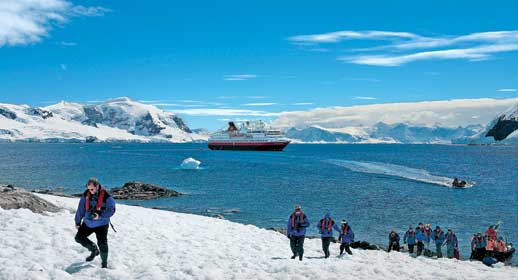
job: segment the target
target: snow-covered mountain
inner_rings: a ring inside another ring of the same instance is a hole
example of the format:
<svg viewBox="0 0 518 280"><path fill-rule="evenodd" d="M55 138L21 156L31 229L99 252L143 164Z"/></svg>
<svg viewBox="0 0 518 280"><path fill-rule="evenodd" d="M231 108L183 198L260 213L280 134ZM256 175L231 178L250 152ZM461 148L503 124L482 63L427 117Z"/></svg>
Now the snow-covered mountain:
<svg viewBox="0 0 518 280"><path fill-rule="evenodd" d="M154 106L137 102L126 97L121 97L98 104L87 104L71 103L63 101L47 107L36 108L26 105L0 104L0 141L68 142L100 142L104 141L153 142L186 142L207 140L206 136L193 133L185 124L181 118L171 113L162 110Z"/></svg>
<svg viewBox="0 0 518 280"><path fill-rule="evenodd" d="M515 145L518 144L518 100L514 105L510 107L493 120L475 135L467 137L461 137L454 139L453 143L464 144L511 144Z"/></svg>
<svg viewBox="0 0 518 280"><path fill-rule="evenodd" d="M504 110L517 103L518 99L483 99L452 100L405 103L378 104L358 106L321 108L305 111L284 113L274 122L274 126L281 127L289 138L296 142L325 143L438 143L445 144L452 143L452 139L464 139L477 134L489 121L497 116Z"/></svg>
<svg viewBox="0 0 518 280"><path fill-rule="evenodd" d="M285 133L287 137L294 140L294 142L311 143L403 143L426 144L450 144L452 139L474 135L482 127L474 125L466 127L449 128L439 127L426 127L410 126L406 124L396 124L390 125L383 123L379 123L371 127L365 127L338 129L327 129L322 127L314 126L302 129L290 128Z"/></svg>

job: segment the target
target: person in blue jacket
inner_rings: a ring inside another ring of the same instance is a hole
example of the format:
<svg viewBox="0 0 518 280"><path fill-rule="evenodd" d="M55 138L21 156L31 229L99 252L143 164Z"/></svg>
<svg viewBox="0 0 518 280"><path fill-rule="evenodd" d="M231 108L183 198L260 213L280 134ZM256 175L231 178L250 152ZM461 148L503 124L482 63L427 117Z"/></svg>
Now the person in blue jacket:
<svg viewBox="0 0 518 280"><path fill-rule="evenodd" d="M405 232L403 240L404 242L404 244L408 244L408 250L410 254L413 254L414 250L414 247L416 243L416 233L413 228L412 225L410 225L408 230Z"/></svg>
<svg viewBox="0 0 518 280"><path fill-rule="evenodd" d="M324 218L320 220L319 224L315 225L319 231L321 235L322 243L322 248L324 252L325 256L325 258L329 258L330 255L329 248L331 241L333 238L333 229L334 229L340 233L340 229L331 218L329 213L327 213Z"/></svg>
<svg viewBox="0 0 518 280"><path fill-rule="evenodd" d="M108 250L108 245L107 236L110 223L110 218L115 212L115 201L106 190L100 184L96 178L90 178L86 184L87 189L81 197L75 216L75 224L78 231L74 240L90 251L90 255L86 259L86 261L92 261L100 252L102 263L102 268L107 268ZM97 243L98 247L87 237L93 233L96 233Z"/></svg>
<svg viewBox="0 0 518 280"><path fill-rule="evenodd" d="M338 239L341 243L340 248L340 256L342 256L344 251L345 250L349 255L353 255L350 249L350 244L355 241L354 240L354 233L352 229L349 225L347 221L345 219L341 221L341 223L340 234Z"/></svg>
<svg viewBox="0 0 518 280"><path fill-rule="evenodd" d="M419 223L417 230L416 228L416 232L417 250L416 255L419 256L421 255L424 249L424 245L427 240L427 237L425 233L424 232L423 224L421 223Z"/></svg>
<svg viewBox="0 0 518 280"><path fill-rule="evenodd" d="M442 258L442 246L445 240L445 235L441 228L438 226L436 226L436 228L433 232L431 238L435 241L436 249L436 253L438 258Z"/></svg>
<svg viewBox="0 0 518 280"><path fill-rule="evenodd" d="M448 229L447 233L445 236L445 240L442 246L447 245L447 257L451 259L454 258L455 254L455 250L457 250L458 246L458 241L456 236L454 232L450 229Z"/></svg>
<svg viewBox="0 0 518 280"><path fill-rule="evenodd" d="M310 224L308 218L302 210L300 205L296 205L293 212L290 216L288 220L287 227L287 234L290 240L290 245L293 255L290 259L295 259L298 255L301 262L302 260L304 251L303 247L305 236L306 229Z"/></svg>

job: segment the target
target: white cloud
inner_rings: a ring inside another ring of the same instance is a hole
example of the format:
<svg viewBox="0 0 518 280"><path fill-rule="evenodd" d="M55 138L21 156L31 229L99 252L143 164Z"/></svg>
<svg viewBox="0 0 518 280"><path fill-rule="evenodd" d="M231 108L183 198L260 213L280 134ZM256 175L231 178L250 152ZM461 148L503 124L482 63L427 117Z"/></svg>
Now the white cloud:
<svg viewBox="0 0 518 280"><path fill-rule="evenodd" d="M350 77L352 78L345 77L347 78L343 78L343 80L356 81L362 81L376 83L380 82L380 80L379 79L369 78L358 78Z"/></svg>
<svg viewBox="0 0 518 280"><path fill-rule="evenodd" d="M411 33L405 32L398 32L376 31L353 31L347 30L345 31L341 31L319 34L306 35L302 35L294 36L287 39L294 42L315 43L334 43L346 40L371 39L382 39L405 38L416 38L420 36Z"/></svg>
<svg viewBox="0 0 518 280"><path fill-rule="evenodd" d="M486 60L490 58L492 53L514 51L518 51L518 40L517 44L491 45L471 48L457 49L452 49L432 51L420 52L403 55L371 55L349 56L343 56L338 59L356 64L361 64L377 66L399 66L413 61L439 59L443 60L450 59L467 59L471 61L475 61Z"/></svg>
<svg viewBox="0 0 518 280"><path fill-rule="evenodd" d="M501 88L503 89L498 89L499 92L518 92L518 89L514 88Z"/></svg>
<svg viewBox="0 0 518 280"><path fill-rule="evenodd" d="M268 106L275 105L278 103L267 102L263 102L265 103L250 103L242 104L242 106Z"/></svg>
<svg viewBox="0 0 518 280"><path fill-rule="evenodd" d="M298 103L293 103L289 105L298 106L308 105L312 105L315 103L309 102L296 102Z"/></svg>
<svg viewBox="0 0 518 280"><path fill-rule="evenodd" d="M378 98L366 96L354 96L353 99L360 100L374 100Z"/></svg>
<svg viewBox="0 0 518 280"><path fill-rule="evenodd" d="M232 109L210 108L199 108L195 109L189 109L169 110L176 114L190 115L199 116L277 116L281 114L281 113L268 112L264 111L249 110L243 109Z"/></svg>
<svg viewBox="0 0 518 280"><path fill-rule="evenodd" d="M92 7L76 6L67 0L2 0L0 3L0 47L7 45L13 46L18 45L22 45L39 42L43 38L47 36L52 27L67 22L69 18L77 16L101 16L110 10L100 7Z"/></svg>
<svg viewBox="0 0 518 280"><path fill-rule="evenodd" d="M304 111L282 113L275 122L275 125L281 127L304 127L312 125L318 125L327 128L337 128L350 127L371 126L379 122L383 122L388 124L405 123L412 125L425 126L433 127L431 126L455 127L476 124L485 125L502 112L514 105L518 102L518 98L506 99L493 99L486 98L480 99L451 100L380 104L364 105L360 106L338 107L321 108ZM477 119L472 117L477 115Z"/></svg>
<svg viewBox="0 0 518 280"><path fill-rule="evenodd" d="M70 47L75 46L78 44L74 42L70 42L62 41L58 43L60 45L66 47Z"/></svg>
<svg viewBox="0 0 518 280"><path fill-rule="evenodd" d="M504 31L482 32L458 36L442 36L428 37L406 32L366 31L351 31L348 30L328 33L296 36L287 39L298 44L303 43L307 44L336 43L349 40L373 40L380 41L382 45L364 49L347 49L361 54L357 55L345 55L338 59L351 63L378 66L398 66L415 61L426 60L436 60L463 59L471 61L486 60L492 58L495 53L518 51L518 30ZM421 49L430 49L425 51Z"/></svg>
<svg viewBox="0 0 518 280"><path fill-rule="evenodd" d="M238 81L249 80L255 78L259 77L258 76L254 74L237 74L235 75L227 75L223 77L223 80L232 81Z"/></svg>

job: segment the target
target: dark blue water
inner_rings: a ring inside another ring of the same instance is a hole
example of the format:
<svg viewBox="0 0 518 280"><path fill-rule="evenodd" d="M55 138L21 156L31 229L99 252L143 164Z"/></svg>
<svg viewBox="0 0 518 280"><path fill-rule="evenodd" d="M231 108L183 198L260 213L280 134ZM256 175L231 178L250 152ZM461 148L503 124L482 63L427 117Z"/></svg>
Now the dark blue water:
<svg viewBox="0 0 518 280"><path fill-rule="evenodd" d="M130 180L138 180L166 186L188 194L177 198L163 199L138 203L144 206L162 206L178 211L211 215L222 213L229 220L266 227L284 227L294 204L300 203L312 223L310 234L316 234L315 224L328 210L336 220L347 218L356 232L357 239L386 244L388 232L393 228L403 232L410 223L414 226L419 222L451 228L457 233L463 256L469 254L468 240L471 234L484 231L491 224L502 220L502 233L511 241L518 242L518 147L418 145L290 145L283 152L245 152L211 151L201 144L0 144L0 182L18 185L29 189L47 187L63 187L66 192L75 193L81 192L88 177L97 176L107 187L117 187ZM477 183L472 189L454 189L435 184L427 183L426 172L439 177L451 178L457 176ZM182 170L177 167L185 157L193 157L202 161L203 170ZM375 168L356 172L346 168L349 163L370 162ZM388 170L390 175L378 174L380 170ZM231 209L239 209L240 213L229 213Z"/></svg>

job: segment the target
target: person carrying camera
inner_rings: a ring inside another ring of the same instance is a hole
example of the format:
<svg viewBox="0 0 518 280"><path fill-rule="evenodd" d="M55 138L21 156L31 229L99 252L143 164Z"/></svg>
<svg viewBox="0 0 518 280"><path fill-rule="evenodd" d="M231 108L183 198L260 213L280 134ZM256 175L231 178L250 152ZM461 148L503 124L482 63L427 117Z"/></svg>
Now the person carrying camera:
<svg viewBox="0 0 518 280"><path fill-rule="evenodd" d="M99 182L96 178L90 178L86 184L87 189L81 196L75 217L75 224L78 231L74 240L90 251L90 255L86 259L86 261L92 261L97 255L101 254L102 268L107 268L108 246L107 236L111 218L115 212L115 201L106 190ZM97 243L98 247L87 237L93 233L96 233Z"/></svg>

